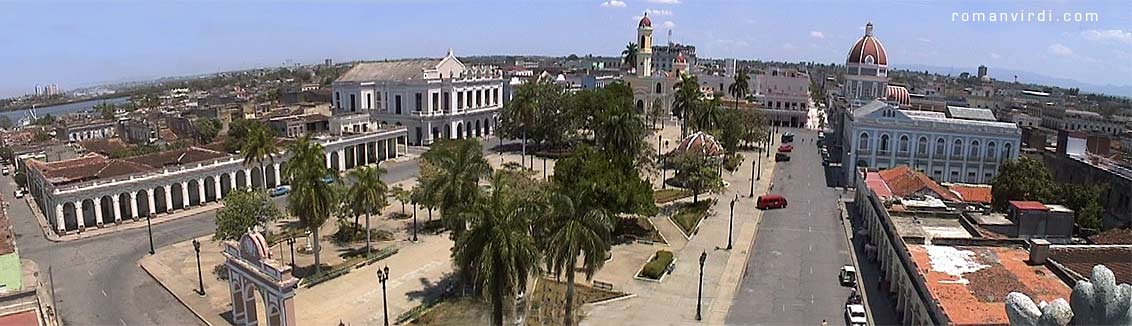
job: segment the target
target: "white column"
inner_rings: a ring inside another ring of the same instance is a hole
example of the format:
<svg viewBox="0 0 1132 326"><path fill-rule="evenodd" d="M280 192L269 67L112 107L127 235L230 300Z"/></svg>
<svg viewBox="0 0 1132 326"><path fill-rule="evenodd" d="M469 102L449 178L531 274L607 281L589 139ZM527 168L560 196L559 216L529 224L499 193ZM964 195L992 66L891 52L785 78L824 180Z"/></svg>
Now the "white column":
<svg viewBox="0 0 1132 326"><path fill-rule="evenodd" d="M337 151L339 157L337 171L343 171L346 169L345 166L345 153L344 149Z"/></svg>
<svg viewBox="0 0 1132 326"><path fill-rule="evenodd" d="M148 209L147 216L151 216L155 215L156 211L155 206L155 197L154 190L150 189L146 191L146 195L147 193L146 199L148 202L147 211Z"/></svg>
<svg viewBox="0 0 1132 326"><path fill-rule="evenodd" d="M82 200L78 200L75 204L76 210L76 217L79 230L85 228L85 223L83 210L82 205Z"/></svg>
<svg viewBox="0 0 1132 326"><path fill-rule="evenodd" d="M222 197L222 192L221 177L219 176L215 176L214 179L214 184L216 200L219 201Z"/></svg>
<svg viewBox="0 0 1132 326"><path fill-rule="evenodd" d="M173 211L172 202L171 185L165 185L163 186L165 197L164 195L165 207L165 213L168 213Z"/></svg>
<svg viewBox="0 0 1132 326"><path fill-rule="evenodd" d="M101 226L105 223L103 223L103 218L101 208L101 199L100 197L93 200L95 217L96 217L96 226Z"/></svg>
<svg viewBox="0 0 1132 326"><path fill-rule="evenodd" d="M198 183L199 205L203 206L207 201L206 198L206 194L205 190L206 186L204 180L206 179L200 178L202 179L198 179Z"/></svg>
<svg viewBox="0 0 1132 326"><path fill-rule="evenodd" d="M135 192L131 192L130 195L130 204L131 212L129 217L132 219L136 219L139 215L140 217L140 212L138 212L137 197L137 193Z"/></svg>
<svg viewBox="0 0 1132 326"><path fill-rule="evenodd" d="M247 189L252 189L253 185L253 181L254 175L253 177L252 169L248 168L249 169L244 169L244 172L246 176L244 188Z"/></svg>
<svg viewBox="0 0 1132 326"><path fill-rule="evenodd" d="M60 233L65 232L65 231L64 206L63 204L56 204L56 228Z"/></svg>
<svg viewBox="0 0 1132 326"><path fill-rule="evenodd" d="M238 190L241 186L237 183L236 172L234 171L230 172L229 173L230 178L230 182L232 189L233 190Z"/></svg>
<svg viewBox="0 0 1132 326"><path fill-rule="evenodd" d="M184 209L188 209L189 205L189 193L187 187L188 183L187 181L185 182L181 182L182 200L182 208Z"/></svg>
<svg viewBox="0 0 1132 326"><path fill-rule="evenodd" d="M276 183L275 186L278 186L282 184L280 171L281 167L282 166L278 163L274 163L273 165L273 169L274 179Z"/></svg>
<svg viewBox="0 0 1132 326"><path fill-rule="evenodd" d="M121 216L120 201L119 196L113 196L112 199L113 206L112 209L114 217L114 221L116 224L121 222Z"/></svg>

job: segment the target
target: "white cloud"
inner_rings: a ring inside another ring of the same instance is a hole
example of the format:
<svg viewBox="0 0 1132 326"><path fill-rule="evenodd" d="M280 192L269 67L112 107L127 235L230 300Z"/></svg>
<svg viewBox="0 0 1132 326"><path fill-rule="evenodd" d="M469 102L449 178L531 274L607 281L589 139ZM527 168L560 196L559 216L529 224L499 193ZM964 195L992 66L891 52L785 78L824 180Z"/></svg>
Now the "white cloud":
<svg viewBox="0 0 1132 326"><path fill-rule="evenodd" d="M1115 41L1125 43L1132 44L1132 31L1125 31L1118 29L1111 29L1109 30L1089 30L1081 32L1083 38L1094 41Z"/></svg>
<svg viewBox="0 0 1132 326"><path fill-rule="evenodd" d="M663 9L646 9L647 13L653 16L670 16L674 14L671 10Z"/></svg>
<svg viewBox="0 0 1132 326"><path fill-rule="evenodd" d="M668 28L670 29L675 27L676 25L674 22L670 21L664 21L662 25L663 27Z"/></svg>
<svg viewBox="0 0 1132 326"><path fill-rule="evenodd" d="M601 3L601 7L606 7L623 8L627 6L625 2L624 1L616 0L608 0L610 1L603 2Z"/></svg>
<svg viewBox="0 0 1132 326"><path fill-rule="evenodd" d="M1048 50L1050 53L1058 56L1071 57L1075 55L1073 50L1059 43L1056 43L1049 46Z"/></svg>
<svg viewBox="0 0 1132 326"><path fill-rule="evenodd" d="M991 52L990 54L989 52L989 57L996 60L1001 58L1001 55L997 54L998 53Z"/></svg>
<svg viewBox="0 0 1132 326"><path fill-rule="evenodd" d="M653 3L668 4L679 4L682 2L679 0L649 0L647 1Z"/></svg>
<svg viewBox="0 0 1132 326"><path fill-rule="evenodd" d="M809 36L814 38L823 39L824 39L825 36L823 32L817 31L811 31L810 33L809 31Z"/></svg>

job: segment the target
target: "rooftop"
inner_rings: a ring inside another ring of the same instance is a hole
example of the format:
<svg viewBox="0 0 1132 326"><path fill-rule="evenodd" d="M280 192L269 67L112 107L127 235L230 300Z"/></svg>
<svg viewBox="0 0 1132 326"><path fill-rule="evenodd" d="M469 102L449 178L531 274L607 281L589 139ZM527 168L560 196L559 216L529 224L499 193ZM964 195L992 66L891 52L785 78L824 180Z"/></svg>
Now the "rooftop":
<svg viewBox="0 0 1132 326"><path fill-rule="evenodd" d="M29 164L42 172L47 181L55 185L60 185L100 179L112 179L116 177L160 169L167 166L187 164L216 159L230 155L220 151L199 147L188 147L190 148L179 149L122 159L112 159L100 154L88 154L78 158L54 162L29 161Z"/></svg>
<svg viewBox="0 0 1132 326"><path fill-rule="evenodd" d="M939 238L959 238L968 239L973 236L962 226L957 218L921 217L910 215L892 214L891 217L898 234L902 237Z"/></svg>
<svg viewBox="0 0 1132 326"><path fill-rule="evenodd" d="M961 201L971 203L990 204L992 201L992 189L990 185L951 184L947 184L946 187L959 197Z"/></svg>
<svg viewBox="0 0 1132 326"><path fill-rule="evenodd" d="M992 111L988 109L953 106L947 106L947 113L949 117L957 119L990 121L997 121Z"/></svg>
<svg viewBox="0 0 1132 326"><path fill-rule="evenodd" d="M959 197L942 187L925 174L914 170L905 165L900 165L894 168L883 170L878 172L879 176L887 185L892 194L898 197L911 197L914 195L931 195L945 201L959 201Z"/></svg>
<svg viewBox="0 0 1132 326"><path fill-rule="evenodd" d="M1004 306L1005 296L1011 292L1022 292L1035 299L1050 302L1058 298L1068 298L1071 291L1052 271L1043 266L1031 266L1024 263L1029 257L1028 251L1017 247L908 245L908 249L918 272L923 278L930 294L936 301L952 325L1008 325L1009 321Z"/></svg>
<svg viewBox="0 0 1132 326"><path fill-rule="evenodd" d="M406 60L379 62L360 63L356 65L340 77L336 82L392 81L399 81L420 80L424 79L424 70L433 69L440 63L441 59L418 59L416 60Z"/></svg>
<svg viewBox="0 0 1132 326"><path fill-rule="evenodd" d="M1021 210L1049 210L1049 208L1044 204L1040 202L1034 201L1010 201L1009 203L1011 207Z"/></svg>
<svg viewBox="0 0 1132 326"><path fill-rule="evenodd" d="M1076 273L1084 279L1088 279L1094 266L1103 264L1113 272L1117 284L1132 284L1132 258L1132 246L1126 245L1114 245L1090 246L1050 246L1050 258L1070 270Z"/></svg>
<svg viewBox="0 0 1132 326"><path fill-rule="evenodd" d="M1089 237L1088 239L1095 244L1102 245L1116 245L1120 244L1125 245L1132 245L1132 228L1114 228Z"/></svg>

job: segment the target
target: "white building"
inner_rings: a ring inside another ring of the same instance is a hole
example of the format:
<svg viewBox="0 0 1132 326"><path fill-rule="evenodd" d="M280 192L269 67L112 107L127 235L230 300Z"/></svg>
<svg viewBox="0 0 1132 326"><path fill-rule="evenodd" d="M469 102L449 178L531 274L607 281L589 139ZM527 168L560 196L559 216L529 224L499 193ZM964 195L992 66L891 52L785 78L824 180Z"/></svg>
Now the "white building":
<svg viewBox="0 0 1132 326"><path fill-rule="evenodd" d="M1098 113L1086 111L1065 110L1062 125L1062 129L1073 131L1083 131L1088 132L1101 133L1114 136L1123 133L1124 129L1122 123L1111 119L1107 119Z"/></svg>
<svg viewBox="0 0 1132 326"><path fill-rule="evenodd" d="M407 126L409 143L426 146L443 137L451 139L477 137L491 134L496 123L498 110L502 107L504 95L504 78L501 70L493 66L466 66L456 58L450 50L444 58L438 59L410 60L364 63L356 65L333 83L332 104L334 111L330 129L344 131L375 128L369 124Z"/></svg>
<svg viewBox="0 0 1132 326"><path fill-rule="evenodd" d="M672 109L675 91L674 87L679 81L681 76L689 72L689 64L686 58L678 52L671 62L672 71L654 70L653 57L653 42L651 21L646 13L639 22L637 30L639 49L637 56L637 65L634 73L622 76L623 80L633 89L635 109L640 113L651 112L654 106L659 106L664 114L669 114Z"/></svg>
<svg viewBox="0 0 1132 326"><path fill-rule="evenodd" d="M997 122L989 109L948 107L948 113L906 110L880 101L873 101L853 110L846 120L842 137L846 148L843 154L842 161L847 171L855 171L859 167L884 169L900 165L907 165L928 175L938 182L970 183L979 184L990 183L1003 160L1017 158L1021 132L1015 124L1006 122ZM857 173L848 173L850 179Z"/></svg>
<svg viewBox="0 0 1132 326"><path fill-rule="evenodd" d="M880 41L873 36L873 26L870 21L865 27L865 35L854 44L847 57L846 64L845 84L843 86L842 93L849 102L852 107L858 107L875 99L885 97L888 83L888 68L886 52Z"/></svg>

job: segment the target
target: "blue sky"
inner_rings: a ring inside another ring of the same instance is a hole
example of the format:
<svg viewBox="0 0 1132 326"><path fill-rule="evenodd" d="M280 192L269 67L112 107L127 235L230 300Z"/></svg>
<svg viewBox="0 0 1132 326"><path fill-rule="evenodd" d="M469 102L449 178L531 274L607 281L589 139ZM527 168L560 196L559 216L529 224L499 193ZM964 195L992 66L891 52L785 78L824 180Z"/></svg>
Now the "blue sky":
<svg viewBox="0 0 1132 326"><path fill-rule="evenodd" d="M938 66L1008 68L1100 84L1132 85L1132 11L1127 1L798 1L600 0L538 1L330 1L326 2L226 1L0 2L0 97L30 93L36 84L56 83L66 89L98 83L203 73L280 64L286 61L313 63L329 57L337 61L443 55L451 47L460 55L489 54L580 54L615 55L635 36L636 18L649 9L659 43L665 41L668 28L673 31L673 41L697 45L699 56L798 61L841 62L853 42L863 34L863 25L870 19L889 54L889 64L922 64ZM1065 12L1097 12L1098 22L1030 22L992 23L954 22L952 13L988 11L1019 12L1050 10L1058 17Z"/></svg>

